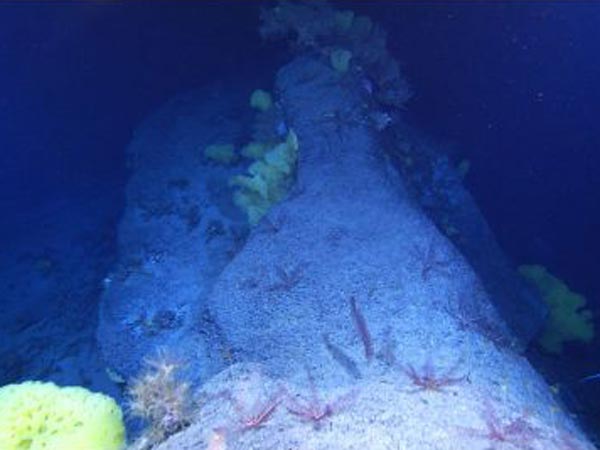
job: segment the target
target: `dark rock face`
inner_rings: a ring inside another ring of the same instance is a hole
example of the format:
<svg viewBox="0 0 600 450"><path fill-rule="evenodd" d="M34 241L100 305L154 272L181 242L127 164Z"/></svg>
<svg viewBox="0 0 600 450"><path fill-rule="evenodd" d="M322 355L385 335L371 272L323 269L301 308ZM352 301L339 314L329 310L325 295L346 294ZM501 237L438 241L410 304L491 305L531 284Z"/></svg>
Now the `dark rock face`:
<svg viewBox="0 0 600 450"><path fill-rule="evenodd" d="M217 140L234 142L238 139L245 119L231 114L247 101L242 94L234 95L227 91L210 88L183 95L172 100L140 126L128 150L132 174L127 187L127 204L118 229L119 259L106 279L101 304L97 338L107 365L125 378L136 375L144 359L162 350L190 363L197 377L212 369L204 345L213 328L204 318L204 301L216 277L244 239L246 227L242 216L233 206L226 182L230 169L207 163L203 158L204 148Z"/></svg>

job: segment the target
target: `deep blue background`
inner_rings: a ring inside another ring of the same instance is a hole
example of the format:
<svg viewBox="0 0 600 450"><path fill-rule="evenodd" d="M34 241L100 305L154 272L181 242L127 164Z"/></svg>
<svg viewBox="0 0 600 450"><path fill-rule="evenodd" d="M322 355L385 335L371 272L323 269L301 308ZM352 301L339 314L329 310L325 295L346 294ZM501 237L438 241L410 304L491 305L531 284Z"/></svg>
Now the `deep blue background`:
<svg viewBox="0 0 600 450"><path fill-rule="evenodd" d="M599 266L600 188L600 57L600 4L594 2L532 3L418 2L343 3L371 16L388 30L391 49L403 65L416 94L407 111L411 122L439 140L457 158L467 158L473 163L467 182L503 246L517 263L541 262L587 297L596 311L600 302ZM123 152L136 125L152 110L175 94L213 81L240 78L267 79L286 58L281 46L262 44L257 34L258 10L255 2L156 2L117 3L15 2L0 4L0 220L2 237L9 239L19 212L35 209L58 196L70 196L92 185L96 196L111 195L121 190L127 175ZM572 348L563 363L574 378L600 367L598 345Z"/></svg>
<svg viewBox="0 0 600 450"><path fill-rule="evenodd" d="M258 14L256 5L249 2L16 2L0 4L0 170L0 201L17 209L30 208L54 195L65 195L84 184L124 180L124 150L136 125L151 111L173 95L218 80L239 77L252 77L263 70L272 73L279 61L269 58L270 50L261 44L257 34Z"/></svg>
<svg viewBox="0 0 600 450"><path fill-rule="evenodd" d="M542 261L596 303L600 300L600 288L596 278L599 270L600 237L598 233L600 222L600 128L597 124L600 107L600 4L589 2L538 2L491 3L458 2L448 5L422 3L412 9L396 5L378 6L376 14L379 22L392 31L390 41L395 53L405 64L405 71L415 87L416 97L409 109L419 124L433 134L454 144L460 153L473 162L468 182L503 246L519 262Z"/></svg>

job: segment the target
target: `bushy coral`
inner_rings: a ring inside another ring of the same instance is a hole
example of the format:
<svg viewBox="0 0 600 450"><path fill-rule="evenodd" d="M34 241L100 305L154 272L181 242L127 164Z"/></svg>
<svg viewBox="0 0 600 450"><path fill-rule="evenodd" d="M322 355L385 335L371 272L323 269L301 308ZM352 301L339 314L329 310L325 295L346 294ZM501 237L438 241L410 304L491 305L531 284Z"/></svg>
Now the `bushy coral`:
<svg viewBox="0 0 600 450"><path fill-rule="evenodd" d="M549 307L550 314L543 333L539 341L542 347L548 352L557 354L562 351L564 343L570 341L590 342L594 335L594 326L592 320L592 313L585 308L586 298L570 290L564 282L548 272L545 267L538 265L523 265L518 269L523 276L534 284Z"/></svg>
<svg viewBox="0 0 600 450"><path fill-rule="evenodd" d="M8 385L0 388L0 449L5 450L117 450L124 448L125 434L121 410L113 399L102 394L94 393L80 387L59 387L52 383L31 381L18 384Z"/></svg>
<svg viewBox="0 0 600 450"><path fill-rule="evenodd" d="M187 426L191 420L193 404L190 398L189 384L181 380L178 376L180 365L170 360L163 352L154 359L147 360L145 368L141 376L133 381L128 389L130 413L134 416L139 417L148 423L149 427L143 435L134 445L133 449L140 450L149 448Z"/></svg>

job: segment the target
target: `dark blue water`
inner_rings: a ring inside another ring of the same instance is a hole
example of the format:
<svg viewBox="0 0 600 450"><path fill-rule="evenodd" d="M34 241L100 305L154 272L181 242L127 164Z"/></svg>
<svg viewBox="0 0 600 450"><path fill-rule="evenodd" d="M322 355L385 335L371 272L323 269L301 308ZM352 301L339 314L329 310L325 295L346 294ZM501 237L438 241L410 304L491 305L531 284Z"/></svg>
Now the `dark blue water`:
<svg viewBox="0 0 600 450"><path fill-rule="evenodd" d="M416 92L406 111L410 121L448 149L455 162L467 158L472 164L466 182L506 252L517 263L542 263L569 283L572 289L586 296L592 309L600 316L600 286L598 282L600 246L600 128L597 124L600 107L600 41L599 37L600 5L590 2L512 4L498 1L491 5L467 2L345 3L371 17L389 31L389 43ZM18 222L61 198L65 205L98 204L105 208L102 234L109 242L123 204L122 189L128 177L124 152L133 130L148 113L174 95L218 80L246 79L268 80L287 58L283 46L262 43L256 31L258 24L258 6L249 2L156 2L120 4L103 3L5 3L0 6L0 196L2 239L11 240L33 226ZM572 345L559 361L532 354L532 359L544 367L552 381L567 384L600 369L600 347L596 341L590 345ZM600 383L576 386L583 414L599 416ZM103 264L108 267L110 256L102 252Z"/></svg>
<svg viewBox="0 0 600 450"><path fill-rule="evenodd" d="M413 9L389 6L377 18L394 32L393 44L417 93L410 109L421 125L456 147L457 152L471 160L474 168L467 180L505 249L518 261L542 260L594 300L600 298L600 288L594 278L597 268L595 257L600 249L600 238L596 232L600 214L600 180L597 176L600 164L597 150L600 142L600 133L595 125L600 97L600 63L595 56L598 52L597 25L600 18L600 8L591 2L513 5L500 2L493 5L458 2L454 6L436 2L427 7L415 5Z"/></svg>
<svg viewBox="0 0 600 450"><path fill-rule="evenodd" d="M73 4L13 3L3 4L0 19L0 57L3 69L0 78L3 94L0 103L0 130L3 151L0 157L3 187L0 198L10 200L14 208L25 208L55 192L68 193L77 184L105 178L124 179L123 149L129 141L133 127L151 110L176 93L202 85L207 82L236 76L253 77L261 65L256 63L267 54L255 32L258 21L255 6L238 4L232 13L225 14L223 7L209 3L168 5L162 1L145 5L123 4Z"/></svg>

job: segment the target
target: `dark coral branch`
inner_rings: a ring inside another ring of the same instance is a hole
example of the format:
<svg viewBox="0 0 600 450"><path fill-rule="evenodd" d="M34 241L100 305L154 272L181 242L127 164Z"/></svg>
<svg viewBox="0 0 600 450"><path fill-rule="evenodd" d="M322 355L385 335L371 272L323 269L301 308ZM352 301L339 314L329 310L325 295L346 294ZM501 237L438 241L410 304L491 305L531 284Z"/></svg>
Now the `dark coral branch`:
<svg viewBox="0 0 600 450"><path fill-rule="evenodd" d="M355 360L348 355L339 347L332 342L327 334L323 334L322 336L326 348L329 352L334 360L352 377L356 379L362 378L362 375Z"/></svg>
<svg viewBox="0 0 600 450"><path fill-rule="evenodd" d="M364 349L365 357L367 361L371 361L374 354L374 350L372 338L365 318L360 310L357 304L356 299L353 295L350 299L350 304L352 317L358 333L362 341Z"/></svg>

